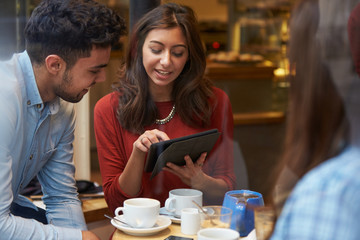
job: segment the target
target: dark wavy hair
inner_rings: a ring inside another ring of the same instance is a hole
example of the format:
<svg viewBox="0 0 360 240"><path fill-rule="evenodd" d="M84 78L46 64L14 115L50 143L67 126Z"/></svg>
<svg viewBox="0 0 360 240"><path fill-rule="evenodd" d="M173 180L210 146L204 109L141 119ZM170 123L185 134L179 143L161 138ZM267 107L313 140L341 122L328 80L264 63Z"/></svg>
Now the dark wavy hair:
<svg viewBox="0 0 360 240"><path fill-rule="evenodd" d="M61 57L67 64L68 69L72 67L80 57L89 57L93 46L102 47L112 46L118 43L120 36L125 34L126 28L124 19L107 7L93 0L44 0L36 7L26 25L25 30L26 49L32 62L38 64L42 64L48 55L55 54Z"/></svg>
<svg viewBox="0 0 360 240"><path fill-rule="evenodd" d="M119 93L118 118L122 126L126 129L136 133L140 133L144 130L144 126L153 124L158 115L157 108L149 93L148 80L149 78L144 68L142 60L142 48L146 37L151 30L158 29L168 29L176 27L180 27L188 45L189 57L180 75L175 81L172 93L172 98L176 107L176 112L187 125L198 127L209 125L212 110L208 103L208 99L212 96L212 84L209 79L204 77L206 65L206 58L205 51L200 38L197 19L192 9L186 6L173 3L168 3L159 6L144 15L136 24L133 29L126 58L126 64L121 68L119 81L114 87Z"/></svg>

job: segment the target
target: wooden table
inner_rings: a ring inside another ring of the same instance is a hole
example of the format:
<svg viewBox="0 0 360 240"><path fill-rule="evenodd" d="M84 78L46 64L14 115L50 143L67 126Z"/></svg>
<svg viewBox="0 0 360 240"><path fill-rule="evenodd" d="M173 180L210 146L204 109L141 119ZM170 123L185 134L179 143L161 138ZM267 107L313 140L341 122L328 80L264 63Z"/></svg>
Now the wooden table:
<svg viewBox="0 0 360 240"><path fill-rule="evenodd" d="M112 240L121 240L142 239L146 240L150 239L155 240L163 240L167 238L168 236L172 235L190 238L197 239L196 235L185 235L181 233L181 229L180 224L174 223L172 223L169 227L159 232L154 235L146 236L135 236L129 235L125 233L118 229L117 229L113 235Z"/></svg>
<svg viewBox="0 0 360 240"><path fill-rule="evenodd" d="M105 219L104 214L106 214L111 215L106 202L104 198L103 197L101 198L97 198L80 200L82 201L82 208L84 215L86 223L88 223Z"/></svg>
<svg viewBox="0 0 360 240"><path fill-rule="evenodd" d="M133 239L142 240L164 240L171 235L184 237L191 238L195 240L197 240L197 236L195 235L186 235L181 233L181 228L180 224L172 223L168 228L163 230L159 232L154 235L146 236L135 236L129 235L125 233L118 229L117 228L113 235L112 240L129 240ZM249 238L245 237L240 237L240 239L238 240L246 240ZM250 238L250 234L255 234L250 232L249 236ZM252 235L250 239L254 239Z"/></svg>

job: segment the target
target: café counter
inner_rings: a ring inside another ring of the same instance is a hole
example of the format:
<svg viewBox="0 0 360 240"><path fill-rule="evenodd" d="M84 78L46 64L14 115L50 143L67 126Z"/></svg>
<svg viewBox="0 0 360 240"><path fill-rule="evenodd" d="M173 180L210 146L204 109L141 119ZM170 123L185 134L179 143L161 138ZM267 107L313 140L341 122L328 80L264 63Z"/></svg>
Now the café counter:
<svg viewBox="0 0 360 240"><path fill-rule="evenodd" d="M268 62L263 62L255 64L233 63L220 63L207 61L206 73L207 77L215 81L218 80L230 79L235 80L259 79L272 79L274 75L275 66Z"/></svg>
<svg viewBox="0 0 360 240"><path fill-rule="evenodd" d="M227 63L207 62L206 75L215 85L226 92L232 105L234 121L235 126L238 125L250 125L257 124L278 123L284 121L284 112L286 107L287 95L286 88L280 87L283 82L279 82L279 80L274 73L277 68L270 63L264 62L253 64Z"/></svg>

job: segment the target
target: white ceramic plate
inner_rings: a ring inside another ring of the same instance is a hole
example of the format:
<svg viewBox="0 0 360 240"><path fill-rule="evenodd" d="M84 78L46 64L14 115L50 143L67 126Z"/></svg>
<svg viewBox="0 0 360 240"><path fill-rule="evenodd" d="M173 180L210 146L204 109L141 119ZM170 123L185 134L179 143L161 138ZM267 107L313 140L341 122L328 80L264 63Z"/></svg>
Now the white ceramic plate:
<svg viewBox="0 0 360 240"><path fill-rule="evenodd" d="M177 217L173 214L175 213L169 212L167 211L165 207L161 207L163 208L160 208L160 215L163 215L169 217L173 223L174 223L180 224L181 222L181 218L179 217Z"/></svg>
<svg viewBox="0 0 360 240"><path fill-rule="evenodd" d="M111 224L115 227L124 232L127 234L137 236L147 236L152 235L167 228L169 225L170 227L171 222L170 218L165 216L158 216L155 226L151 228L134 228L124 225L120 223L115 220L111 220ZM120 216L116 216L116 218L122 221L125 221L123 215L118 215Z"/></svg>

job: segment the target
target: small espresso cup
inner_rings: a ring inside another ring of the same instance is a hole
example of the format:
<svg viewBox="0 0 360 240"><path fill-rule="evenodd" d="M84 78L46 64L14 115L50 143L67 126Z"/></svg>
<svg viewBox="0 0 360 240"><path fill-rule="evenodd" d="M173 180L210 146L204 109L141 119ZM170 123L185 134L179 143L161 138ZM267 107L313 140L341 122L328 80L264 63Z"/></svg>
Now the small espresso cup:
<svg viewBox="0 0 360 240"><path fill-rule="evenodd" d="M197 236L198 240L238 240L239 238L239 233L236 231L231 229L221 228L206 228L199 231L198 230Z"/></svg>
<svg viewBox="0 0 360 240"><path fill-rule="evenodd" d="M154 226L159 215L160 206L160 202L158 200L149 198L134 198L130 199L124 200L123 207L119 207L115 209L115 214L117 217L122 210L123 213L124 221L133 227L138 228L150 228Z"/></svg>
<svg viewBox="0 0 360 240"><path fill-rule="evenodd" d="M181 212L181 232L186 235L195 235L198 231L200 228L200 214L198 208L183 208Z"/></svg>
<svg viewBox="0 0 360 240"><path fill-rule="evenodd" d="M177 216L181 216L181 210L185 208L193 208L197 206L192 202L195 201L198 205L202 206L203 194L201 191L193 189L174 189L169 192L169 197L165 202L165 209L169 212L173 213Z"/></svg>

